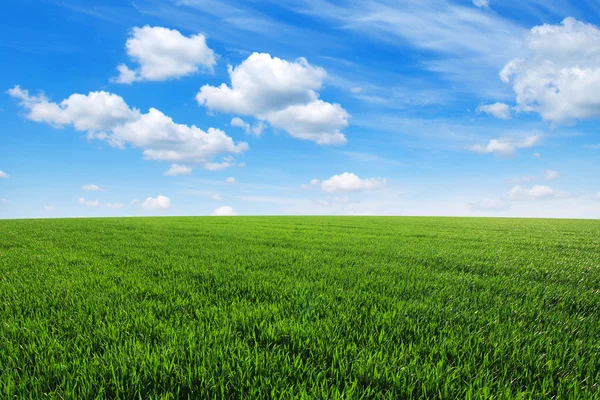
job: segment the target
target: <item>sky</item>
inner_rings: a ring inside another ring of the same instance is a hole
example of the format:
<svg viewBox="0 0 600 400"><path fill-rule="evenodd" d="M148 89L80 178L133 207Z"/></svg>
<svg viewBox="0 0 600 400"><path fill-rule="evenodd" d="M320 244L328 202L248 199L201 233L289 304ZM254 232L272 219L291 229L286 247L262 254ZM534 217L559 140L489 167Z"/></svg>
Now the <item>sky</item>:
<svg viewBox="0 0 600 400"><path fill-rule="evenodd" d="M400 215L600 218L600 0L158 0L5 0L0 21L0 218L35 218L174 215Z"/></svg>

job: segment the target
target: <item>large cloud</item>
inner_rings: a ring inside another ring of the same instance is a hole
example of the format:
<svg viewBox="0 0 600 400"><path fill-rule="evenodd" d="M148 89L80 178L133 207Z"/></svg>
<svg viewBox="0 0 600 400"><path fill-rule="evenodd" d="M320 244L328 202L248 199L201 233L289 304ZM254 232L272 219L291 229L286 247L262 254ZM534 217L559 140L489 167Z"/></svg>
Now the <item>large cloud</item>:
<svg viewBox="0 0 600 400"><path fill-rule="evenodd" d="M132 70L124 64L118 65L119 76L111 80L115 82L129 84L135 81L159 81L176 78L195 73L201 68L211 71L216 62L215 54L207 45L204 35L200 34L185 37L179 31L160 27L145 26L141 28L137 27L132 29L126 44L127 53L132 60L139 64L139 68Z"/></svg>
<svg viewBox="0 0 600 400"><path fill-rule="evenodd" d="M219 154L228 153L241 153L249 148L246 142L234 143L233 139L220 130L213 128L204 131L194 125L190 126L177 123L157 109L152 108L145 114L134 108L130 108L120 96L103 91L90 93L86 95L74 94L59 103L50 102L44 95L31 96L28 91L16 86L9 90L9 94L21 100L21 104L27 111L26 117L37 122L43 122L56 126L72 125L75 129L88 132L88 138L104 140L112 146L123 148L127 145L143 149L144 158L152 160L206 164Z"/></svg>
<svg viewBox="0 0 600 400"><path fill-rule="evenodd" d="M290 62L265 54L254 53L236 67L229 67L231 87L224 83L217 87L206 85L201 88L196 97L198 103L212 110L228 113L253 116L259 120L268 122L272 127L284 130L296 138L315 141L319 144L345 144L346 138L341 132L348 124L349 114L338 104L333 104L320 100L317 90L321 89L326 73L324 69L312 66L303 58Z"/></svg>
<svg viewBox="0 0 600 400"><path fill-rule="evenodd" d="M557 123L569 122L576 119L600 117L600 31L596 26L578 21L570 17L563 20L560 25L543 25L532 28L525 39L526 57L513 60L506 64L499 75L505 83L511 84L517 96L517 110L539 113L543 119Z"/></svg>

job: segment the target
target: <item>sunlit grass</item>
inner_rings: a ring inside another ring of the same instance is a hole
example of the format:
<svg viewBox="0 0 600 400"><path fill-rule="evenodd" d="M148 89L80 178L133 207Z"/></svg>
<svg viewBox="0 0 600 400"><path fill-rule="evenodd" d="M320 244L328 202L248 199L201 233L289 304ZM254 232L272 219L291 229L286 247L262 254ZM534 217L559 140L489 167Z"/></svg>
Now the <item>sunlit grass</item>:
<svg viewBox="0 0 600 400"><path fill-rule="evenodd" d="M237 217L233 218L151 218L0 221L0 398L213 398L236 399L269 398L499 398L600 398L600 221L534 220L443 218Z"/></svg>

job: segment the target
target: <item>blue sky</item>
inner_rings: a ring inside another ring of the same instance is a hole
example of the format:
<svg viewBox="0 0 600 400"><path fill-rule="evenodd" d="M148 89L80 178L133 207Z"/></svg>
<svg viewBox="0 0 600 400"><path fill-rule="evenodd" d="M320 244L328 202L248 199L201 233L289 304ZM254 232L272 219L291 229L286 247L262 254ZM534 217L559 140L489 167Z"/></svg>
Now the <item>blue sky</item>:
<svg viewBox="0 0 600 400"><path fill-rule="evenodd" d="M0 15L0 88L0 218L156 215L262 215L266 214L443 215L600 218L600 1L426 0L287 0L138 0L134 1L7 0Z"/></svg>

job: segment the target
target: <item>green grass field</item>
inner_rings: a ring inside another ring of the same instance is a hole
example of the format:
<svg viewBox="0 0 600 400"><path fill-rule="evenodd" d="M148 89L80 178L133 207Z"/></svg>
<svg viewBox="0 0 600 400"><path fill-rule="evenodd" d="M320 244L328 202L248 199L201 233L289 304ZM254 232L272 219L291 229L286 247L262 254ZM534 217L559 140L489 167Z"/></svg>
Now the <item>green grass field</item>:
<svg viewBox="0 0 600 400"><path fill-rule="evenodd" d="M497 398L600 398L600 221L443 218L348 217L227 217L223 218L151 218L0 221L0 398L129 399L147 398L244 399L267 398L355 399L362 398Z"/></svg>

